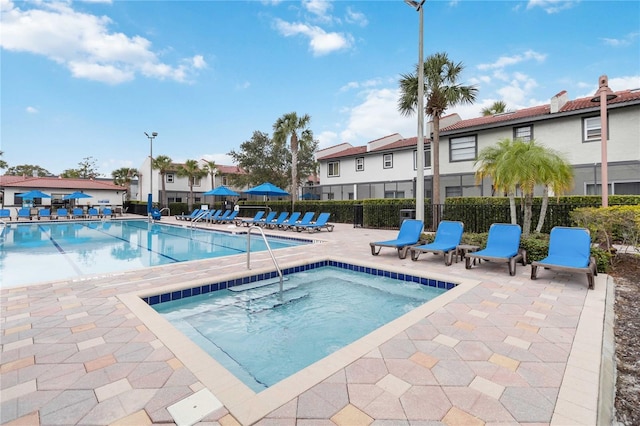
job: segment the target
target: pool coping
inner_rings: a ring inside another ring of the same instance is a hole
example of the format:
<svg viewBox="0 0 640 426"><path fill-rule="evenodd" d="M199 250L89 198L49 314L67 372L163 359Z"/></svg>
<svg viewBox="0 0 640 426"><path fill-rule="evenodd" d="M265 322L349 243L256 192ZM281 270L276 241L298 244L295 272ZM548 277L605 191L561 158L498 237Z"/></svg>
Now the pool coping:
<svg viewBox="0 0 640 426"><path fill-rule="evenodd" d="M222 281L240 278L249 275L245 269L235 272L217 276L215 280L208 278L182 282L166 286L132 292L117 296L175 355L224 405L241 424L252 424L297 396L331 376L338 371L374 350L384 343L478 285L482 281L470 279L452 279L436 273L417 274L413 270L411 275L431 279L454 283L455 287L335 352L257 394L216 361L195 343L179 331L142 299L163 292L173 292L204 285L213 281ZM350 262L328 256L314 256L304 260L280 265L282 269L323 261L343 262L369 268L382 269L379 265L362 261ZM251 275L270 273L274 267L266 266L251 270ZM406 271L385 264L383 270L404 275Z"/></svg>

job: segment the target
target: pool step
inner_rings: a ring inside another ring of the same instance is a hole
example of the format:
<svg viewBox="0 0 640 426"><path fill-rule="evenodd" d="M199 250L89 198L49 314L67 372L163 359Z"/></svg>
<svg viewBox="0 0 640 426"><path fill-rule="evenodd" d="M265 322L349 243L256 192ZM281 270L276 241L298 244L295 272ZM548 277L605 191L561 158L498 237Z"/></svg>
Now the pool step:
<svg viewBox="0 0 640 426"><path fill-rule="evenodd" d="M229 287L228 289L229 291L238 292L249 290L279 283L279 278L272 278L274 279L263 280L255 282L237 286ZM283 282L289 281L287 277L284 277Z"/></svg>

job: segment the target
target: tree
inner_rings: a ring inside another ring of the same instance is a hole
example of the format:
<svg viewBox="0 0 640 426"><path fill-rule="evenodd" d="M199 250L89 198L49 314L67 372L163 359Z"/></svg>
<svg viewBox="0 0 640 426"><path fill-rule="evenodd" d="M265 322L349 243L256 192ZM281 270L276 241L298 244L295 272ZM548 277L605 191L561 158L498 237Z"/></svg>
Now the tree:
<svg viewBox="0 0 640 426"><path fill-rule="evenodd" d="M1 159L0 160L0 169L6 169L8 166L7 162ZM3 151L0 151L0 157L4 156L3 155Z"/></svg>
<svg viewBox="0 0 640 426"><path fill-rule="evenodd" d="M424 93L426 100L425 111L421 112L431 117L433 122L432 155L433 188L432 201L434 205L440 204L439 146L440 119L446 109L462 103L474 103L478 89L474 86L464 86L456 83L464 67L461 62L456 64L449 59L446 53L437 53L428 57L424 63ZM398 104L398 109L402 115L409 116L414 113L418 102L418 79L416 66L416 74L402 74L400 82L401 95Z"/></svg>
<svg viewBox="0 0 640 426"><path fill-rule="evenodd" d="M203 168L210 176L211 178L211 189L215 189L215 179L217 172L217 167L215 161L211 160L211 161L206 160L202 160L206 162Z"/></svg>
<svg viewBox="0 0 640 426"><path fill-rule="evenodd" d="M188 204L190 210L193 210L193 186L196 180L205 177L208 172L199 167L199 163L195 160L190 159L183 164L178 167L177 174L182 177L187 177L190 191L189 196Z"/></svg>
<svg viewBox="0 0 640 426"><path fill-rule="evenodd" d="M254 186L268 181L277 186L284 188L288 187L289 179L289 174L290 156L285 146L274 144L268 134L258 131L254 131L251 139L242 143L239 151L232 150L228 155L232 158L234 163L244 170L247 174L238 174L229 176L230 181L236 186Z"/></svg>
<svg viewBox="0 0 640 426"><path fill-rule="evenodd" d="M125 187L125 198L127 201L131 199L131 185L132 179L138 177L139 171L134 168L130 168L125 167L114 170L111 174L114 182L114 184Z"/></svg>
<svg viewBox="0 0 640 426"><path fill-rule="evenodd" d="M7 170L6 175L19 176L29 176L27 177L36 176L41 177L52 176L52 173L45 169L39 166L35 165L21 165L10 167Z"/></svg>
<svg viewBox="0 0 640 426"><path fill-rule="evenodd" d="M510 199L511 219L512 223L517 223L515 209L515 193L516 187L520 187L524 200L523 236L529 236L531 228L533 196L536 185L544 185L548 197L548 188L561 192L570 187L573 179L571 166L559 153L532 140L528 141L505 139L501 139L497 145L485 148L479 152L475 165L480 165L475 175L478 181L485 177L492 177L495 188L508 193ZM546 215L546 205L545 203L540 213L541 216ZM540 230L544 221L544 217L538 223Z"/></svg>
<svg viewBox="0 0 640 426"><path fill-rule="evenodd" d="M168 172L174 170L175 167L171 158L165 155L161 155L152 160L152 168L159 171L160 178L162 186L162 206L166 207L168 206L168 202L166 194L166 181L165 177Z"/></svg>
<svg viewBox="0 0 640 426"><path fill-rule="evenodd" d="M298 187L299 183L298 170L298 159L299 143L304 144L314 141L312 131L308 128L311 118L306 114L300 117L294 112L283 114L273 125L274 133L273 138L276 145L285 145L288 138L290 139L291 165L291 184L290 188L292 199L292 211L295 211L295 201L298 195Z"/></svg>
<svg viewBox="0 0 640 426"><path fill-rule="evenodd" d="M508 111L506 103L503 101L496 101L489 107L483 108L481 111L482 116L492 116L492 115L504 113Z"/></svg>
<svg viewBox="0 0 640 426"><path fill-rule="evenodd" d="M66 178L72 178L93 179L102 175L98 172L96 168L96 161L92 156L83 158L83 161L79 162L77 169L67 169L62 172L60 176Z"/></svg>

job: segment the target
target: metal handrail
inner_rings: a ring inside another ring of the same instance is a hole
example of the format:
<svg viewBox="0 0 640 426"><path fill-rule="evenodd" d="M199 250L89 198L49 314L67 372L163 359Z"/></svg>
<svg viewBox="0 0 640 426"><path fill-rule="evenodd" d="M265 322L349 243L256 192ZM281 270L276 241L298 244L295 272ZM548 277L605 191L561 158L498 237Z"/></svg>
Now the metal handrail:
<svg viewBox="0 0 640 426"><path fill-rule="evenodd" d="M209 213L209 210L203 210L203 211L197 214L190 222L190 227L193 228L196 222L199 221L205 216Z"/></svg>
<svg viewBox="0 0 640 426"><path fill-rule="evenodd" d="M277 272L279 276L279 291L282 292L283 288L283 275L275 257L269 244L264 233L263 229L257 225L253 224L248 228L247 235L247 269L251 269L250 266L250 238L252 229L257 229L261 234L266 246L269 253L271 257Z"/></svg>

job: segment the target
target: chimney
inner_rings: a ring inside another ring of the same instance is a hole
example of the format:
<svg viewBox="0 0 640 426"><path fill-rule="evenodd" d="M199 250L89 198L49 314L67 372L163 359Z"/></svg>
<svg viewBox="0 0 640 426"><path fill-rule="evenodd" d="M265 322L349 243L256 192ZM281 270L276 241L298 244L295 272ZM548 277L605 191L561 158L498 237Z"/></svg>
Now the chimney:
<svg viewBox="0 0 640 426"><path fill-rule="evenodd" d="M553 97L552 96L550 103L550 112L551 114L559 112L567 102L568 101L567 97L567 93L566 91L562 91Z"/></svg>

